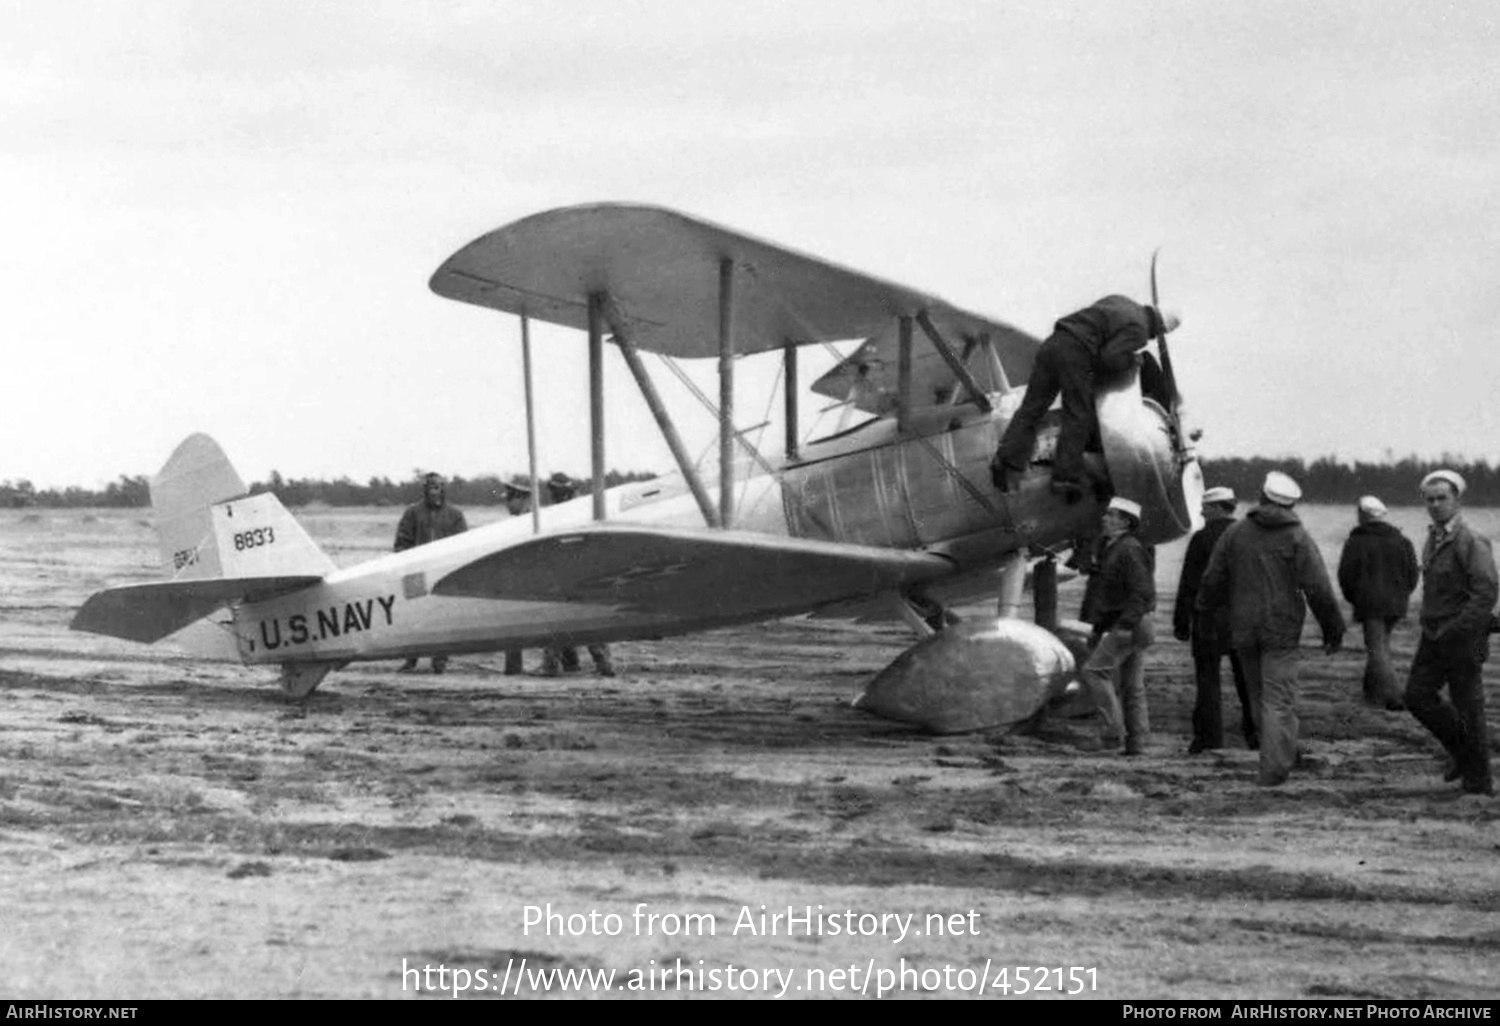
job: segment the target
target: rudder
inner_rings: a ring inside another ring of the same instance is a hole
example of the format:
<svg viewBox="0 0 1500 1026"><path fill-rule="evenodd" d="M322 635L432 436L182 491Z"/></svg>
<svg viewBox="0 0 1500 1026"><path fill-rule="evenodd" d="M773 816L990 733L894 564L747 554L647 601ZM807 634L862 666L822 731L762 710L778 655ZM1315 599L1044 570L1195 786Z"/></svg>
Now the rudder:
<svg viewBox="0 0 1500 1026"><path fill-rule="evenodd" d="M245 485L217 443L201 432L183 440L151 483L151 494L161 555L167 576L176 581L285 575L327 575L335 566L272 493L248 495Z"/></svg>

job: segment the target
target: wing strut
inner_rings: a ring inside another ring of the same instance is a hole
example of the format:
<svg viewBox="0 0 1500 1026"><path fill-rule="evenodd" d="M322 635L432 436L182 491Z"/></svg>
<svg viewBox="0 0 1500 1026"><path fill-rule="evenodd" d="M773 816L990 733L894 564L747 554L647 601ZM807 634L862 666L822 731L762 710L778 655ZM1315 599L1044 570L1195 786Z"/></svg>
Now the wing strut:
<svg viewBox="0 0 1500 1026"><path fill-rule="evenodd" d="M903 315L898 318L898 384L897 427L898 433L904 436L909 432L910 426L912 379L912 352L913 334L911 317Z"/></svg>
<svg viewBox="0 0 1500 1026"><path fill-rule="evenodd" d="M616 302L606 294L602 302L604 314L609 323L612 334L666 442L708 525L712 527L719 526L718 516L705 486L686 450L681 438L640 357L637 346L630 338L626 321Z"/></svg>
<svg viewBox="0 0 1500 1026"><path fill-rule="evenodd" d="M520 315L528 454L531 495L531 513L534 533L539 534L541 530L540 509L540 493L535 432L533 379L530 343L529 316L524 312Z"/></svg>
<svg viewBox="0 0 1500 1026"><path fill-rule="evenodd" d="M733 411L734 401L734 348L733 325L734 299L734 263L726 256L719 263L719 355L720 399L719 424L720 486L720 525L726 528L732 526L734 474L733 467L734 441Z"/></svg>
<svg viewBox="0 0 1500 1026"><path fill-rule="evenodd" d="M993 407L986 395L966 366L943 337L933 323L925 309L916 315L916 320L951 370L967 390L971 400L984 412L991 412Z"/></svg>
<svg viewBox="0 0 1500 1026"><path fill-rule="evenodd" d="M998 383L1002 389L1008 392L1012 387L990 333L984 333L979 336L980 344L987 354L991 363L991 370L994 381Z"/></svg>
<svg viewBox="0 0 1500 1026"><path fill-rule="evenodd" d="M591 440L593 489L592 502L593 518L597 521L605 521L605 448L603 377L603 337L602 296L598 293L591 293L588 298L588 334Z"/></svg>
<svg viewBox="0 0 1500 1026"><path fill-rule="evenodd" d="M783 354L784 382L785 456L788 463L795 462L799 457L799 450L797 352L797 344L789 339L784 342Z"/></svg>

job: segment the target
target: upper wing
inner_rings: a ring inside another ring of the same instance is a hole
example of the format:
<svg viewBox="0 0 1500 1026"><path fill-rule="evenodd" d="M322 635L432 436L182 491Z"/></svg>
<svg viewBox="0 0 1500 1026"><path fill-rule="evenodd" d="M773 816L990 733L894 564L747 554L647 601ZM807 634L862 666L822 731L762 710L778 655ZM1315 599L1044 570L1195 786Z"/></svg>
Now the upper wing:
<svg viewBox="0 0 1500 1026"><path fill-rule="evenodd" d="M731 260L737 268L733 305L736 352L752 353L781 348L784 344L855 339L877 334L896 317L926 310L964 319L976 329L1021 334L1006 326L955 309L935 297L662 208L622 204L596 204L558 209L530 216L477 239L447 259L430 280L431 289L444 297L586 330L588 298L590 293L605 292L617 303L640 348L678 357L718 356L720 261Z"/></svg>
<svg viewBox="0 0 1500 1026"><path fill-rule="evenodd" d="M975 379L986 392L1004 391L1024 384L1029 378L1039 341L1027 333L1013 327L942 305L929 313L936 329L955 350ZM815 393L842 400L851 400L859 409L879 414L894 408L898 394L899 328L891 322L811 386ZM945 403L960 385L950 366L924 338L915 338L912 355L912 394L916 405ZM921 337L922 329L915 327L914 334ZM993 357L986 350L986 344L993 349ZM996 372L996 361L1004 374Z"/></svg>
<svg viewBox="0 0 1500 1026"><path fill-rule="evenodd" d="M541 537L487 555L444 576L431 590L438 595L607 604L697 620L783 615L804 611L831 601L898 588L947 576L955 570L950 560L931 554L732 531L611 526Z"/></svg>
<svg viewBox="0 0 1500 1026"><path fill-rule="evenodd" d="M95 594L88 599L70 624L71 629L107 635L150 644L170 635L231 602L269 598L315 584L323 579L319 576L290 575L286 576L222 578L147 583L109 589Z"/></svg>

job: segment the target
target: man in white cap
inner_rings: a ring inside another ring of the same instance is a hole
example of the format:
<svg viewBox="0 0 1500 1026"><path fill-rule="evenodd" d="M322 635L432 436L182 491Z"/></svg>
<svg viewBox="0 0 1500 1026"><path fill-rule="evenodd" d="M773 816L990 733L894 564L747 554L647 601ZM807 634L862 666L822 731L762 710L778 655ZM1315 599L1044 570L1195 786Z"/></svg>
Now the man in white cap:
<svg viewBox="0 0 1500 1026"><path fill-rule="evenodd" d="M1377 496L1365 495L1357 501L1357 523L1343 546L1337 575L1341 591L1352 607L1353 619L1362 625L1367 656L1362 688L1364 703L1394 711L1403 708L1391 660L1390 631L1406 614L1410 597L1419 579L1414 546L1397 527L1387 521L1387 507Z"/></svg>
<svg viewBox="0 0 1500 1026"><path fill-rule="evenodd" d="M1432 522L1422 556L1423 590L1420 619L1422 632L1404 696L1407 709L1441 742L1451 758L1445 780L1461 779L1465 793L1494 795L1484 704L1482 665L1488 654L1488 634L1500 584L1489 541L1471 530L1460 515L1460 500L1467 484L1454 470L1437 470L1421 481L1421 494ZM1446 684L1451 702L1439 693Z"/></svg>
<svg viewBox="0 0 1500 1026"><path fill-rule="evenodd" d="M1199 589L1196 609L1209 613L1228 605L1231 641L1243 665L1260 743L1259 784L1276 787L1286 780L1297 759L1297 660L1302 626L1309 604L1322 631L1325 652L1331 654L1341 647L1345 627L1322 557L1292 508L1301 497L1301 489L1288 475L1274 470L1266 475L1259 505L1242 520L1229 528L1215 547Z"/></svg>
<svg viewBox="0 0 1500 1026"><path fill-rule="evenodd" d="M1139 304L1123 296L1111 295L1056 322L1052 335L1037 350L1025 395L999 443L991 465L993 483L1002 491L1009 491L1029 466L1039 423L1060 393L1062 401L1061 427L1054 455L1051 488L1072 502L1084 494L1084 450L1098 431L1094 389L1107 378L1127 372L1136 362L1138 352L1154 338L1180 326L1178 314Z"/></svg>
<svg viewBox="0 0 1500 1026"><path fill-rule="evenodd" d="M1124 739L1126 756L1142 754L1150 730L1144 679L1144 653L1155 638L1150 614L1155 606L1153 559L1135 535L1143 511L1137 502L1117 496L1111 499L1102 517L1101 551L1096 569L1088 580L1080 618L1093 625L1092 652L1080 671L1080 679L1088 689L1105 720L1104 741L1114 747Z"/></svg>
<svg viewBox="0 0 1500 1026"><path fill-rule="evenodd" d="M1196 698L1192 719L1193 737L1188 750L1192 754L1223 748L1223 725L1220 668L1224 656L1228 656L1241 708L1241 730L1248 749L1259 748L1255 720L1242 665L1230 642L1227 608L1221 607L1211 613L1198 613L1195 608L1200 584L1216 543L1235 521L1236 495L1230 487L1215 487L1204 491L1201 507L1206 526L1191 537L1185 556L1174 611L1174 633L1179 641L1191 641L1195 672Z"/></svg>

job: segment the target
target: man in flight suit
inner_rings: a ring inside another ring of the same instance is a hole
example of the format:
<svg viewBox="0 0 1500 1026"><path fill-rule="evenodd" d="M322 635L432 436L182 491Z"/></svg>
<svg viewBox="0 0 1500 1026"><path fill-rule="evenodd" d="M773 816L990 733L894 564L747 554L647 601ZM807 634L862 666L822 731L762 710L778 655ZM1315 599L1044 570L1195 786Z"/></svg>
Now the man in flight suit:
<svg viewBox="0 0 1500 1026"><path fill-rule="evenodd" d="M399 521L393 551L400 552L466 531L467 525L463 513L446 502L445 482L438 473L427 473L423 480L423 500L408 507ZM432 671L436 674L444 673L448 660L448 656L438 655L431 658ZM408 658L397 671L404 673L415 672L418 662L417 658Z"/></svg>

